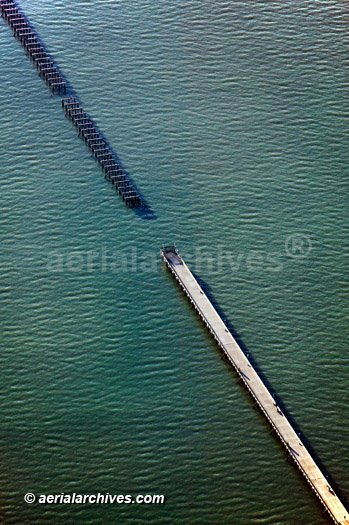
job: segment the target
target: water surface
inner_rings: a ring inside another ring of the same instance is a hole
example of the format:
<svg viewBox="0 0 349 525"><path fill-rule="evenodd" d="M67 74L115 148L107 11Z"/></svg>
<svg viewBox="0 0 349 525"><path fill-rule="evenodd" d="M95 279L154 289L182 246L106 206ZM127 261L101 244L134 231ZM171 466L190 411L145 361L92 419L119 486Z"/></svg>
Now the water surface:
<svg viewBox="0 0 349 525"><path fill-rule="evenodd" d="M286 462L284 452L227 365L159 259L159 246L175 241L189 266L205 282L227 318L344 496L348 497L348 361L345 349L345 270L346 178L348 161L345 20L344 3L327 1L220 2L112 1L26 1L22 6L88 111L105 134L156 213L157 221L144 221L122 204L60 108L59 98L52 96L6 25L1 23L1 228L1 326L2 332L1 455L2 517L5 523L239 524L324 524L322 509L294 466ZM22 500L27 491L39 493L165 493L168 502L162 506L28 506ZM295 233L312 246L308 255L292 250L292 237Z"/></svg>

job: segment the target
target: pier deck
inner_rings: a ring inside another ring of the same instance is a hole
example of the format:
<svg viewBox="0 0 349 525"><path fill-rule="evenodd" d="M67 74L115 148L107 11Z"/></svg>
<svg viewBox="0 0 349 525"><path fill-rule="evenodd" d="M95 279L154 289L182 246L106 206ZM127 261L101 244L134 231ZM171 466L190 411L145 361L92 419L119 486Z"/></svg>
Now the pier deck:
<svg viewBox="0 0 349 525"><path fill-rule="evenodd" d="M230 332L191 272L178 253L177 249L173 246L161 248L161 254L162 258L172 273L206 326L209 330L261 410L286 449L328 512L335 524L340 525L349 525L349 514L322 473L288 420L277 405L269 391L244 353Z"/></svg>

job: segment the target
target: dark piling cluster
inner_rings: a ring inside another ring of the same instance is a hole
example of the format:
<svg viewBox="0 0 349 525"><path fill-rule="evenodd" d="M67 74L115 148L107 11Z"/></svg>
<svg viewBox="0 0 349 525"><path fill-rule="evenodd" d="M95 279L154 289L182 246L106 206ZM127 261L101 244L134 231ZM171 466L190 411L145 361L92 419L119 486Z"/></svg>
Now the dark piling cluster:
<svg viewBox="0 0 349 525"><path fill-rule="evenodd" d="M66 93L66 84L55 63L46 50L44 45L40 40L36 32L31 26L27 18L17 5L13 0L0 0L1 15L6 21L12 30L15 37L23 46L27 54L29 55L39 71L39 75L45 80L50 88L53 92L62 93Z"/></svg>
<svg viewBox="0 0 349 525"><path fill-rule="evenodd" d="M83 109L78 101L75 97L70 97L62 99L62 106L67 117L71 120L78 130L80 136L86 143L90 149L93 155L105 173L105 178L112 182L128 207L142 207L143 205L140 195L128 177L111 148L98 130L90 117Z"/></svg>
<svg viewBox="0 0 349 525"><path fill-rule="evenodd" d="M141 196L135 185L122 167L116 155L88 115L84 111L73 92L60 72L56 63L48 53L44 45L24 14L14 0L0 0L1 15L12 30L15 38L22 44L26 52L38 69L40 77L44 79L52 91L62 96L62 105L66 115L71 120L78 130L79 136L85 140L95 158L105 173L105 178L112 182L128 207L137 209L136 211L147 217L152 215L151 210Z"/></svg>

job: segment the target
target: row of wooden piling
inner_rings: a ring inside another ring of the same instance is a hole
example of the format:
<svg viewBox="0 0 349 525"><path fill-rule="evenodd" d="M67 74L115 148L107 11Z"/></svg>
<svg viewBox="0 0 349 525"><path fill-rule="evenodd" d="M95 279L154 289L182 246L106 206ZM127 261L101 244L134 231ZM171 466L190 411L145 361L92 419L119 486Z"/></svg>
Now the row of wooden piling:
<svg viewBox="0 0 349 525"><path fill-rule="evenodd" d="M0 0L1 15L6 21L12 30L15 37L23 46L26 52L38 69L40 77L44 79L53 92L62 93L66 93L66 84L53 59L48 53L39 38L36 32L31 26L26 16L19 8L14 0Z"/></svg>
<svg viewBox="0 0 349 525"><path fill-rule="evenodd" d="M80 136L87 144L95 158L105 173L105 178L112 182L123 199L126 205L130 207L145 209L147 208L134 185L117 159L116 155L96 127L92 120L82 108L76 97L71 96L68 98L62 98L62 105L66 114L77 128ZM52 91L62 96L67 97L67 85L57 66L46 50L37 33L31 26L26 16L14 0L0 0L1 15L11 28L15 37L22 45L38 69L40 77L44 79Z"/></svg>
<svg viewBox="0 0 349 525"><path fill-rule="evenodd" d="M136 189L131 182L111 148L101 134L90 117L84 110L77 99L74 97L62 98L62 106L66 115L73 123L78 130L80 136L86 143L90 149L93 155L105 173L105 178L113 184L127 205L131 207L141 207L142 203L141 199Z"/></svg>

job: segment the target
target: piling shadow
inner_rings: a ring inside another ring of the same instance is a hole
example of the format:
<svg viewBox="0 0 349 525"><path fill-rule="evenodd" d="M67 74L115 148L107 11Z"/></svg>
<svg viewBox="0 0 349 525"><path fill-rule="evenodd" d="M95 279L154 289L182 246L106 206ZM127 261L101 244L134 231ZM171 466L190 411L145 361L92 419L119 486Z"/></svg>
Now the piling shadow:
<svg viewBox="0 0 349 525"><path fill-rule="evenodd" d="M1 16L7 23L13 32L13 35L23 47L26 53L31 59L38 71L39 76L44 80L51 90L53 94L56 93L60 94L67 92L67 85L66 80L57 65L55 61L48 51L42 40L37 33L23 12L14 0L2 0L0 4Z"/></svg>
<svg viewBox="0 0 349 525"><path fill-rule="evenodd" d="M340 499L346 508L348 508L349 501L336 482L332 477L324 464L301 429L301 428L290 413L280 397L272 386L255 359L253 355L244 342L241 337L225 314L224 311L216 300L211 288L205 281L193 272L192 272L204 292L211 302L214 307L225 323L227 328L239 345L242 350L248 358L254 368L273 397L277 405L289 421L322 472L330 484L334 489ZM227 366L231 369L231 365L227 363ZM330 524L333 521L328 518ZM300 472L299 475L303 478Z"/></svg>
<svg viewBox="0 0 349 525"><path fill-rule="evenodd" d="M127 170L124 168L120 159L103 133L96 124L88 113L84 109L78 96L76 95L62 98L62 107L66 117L70 120L78 133L78 137L84 141L91 154L91 157L95 159L100 168L105 173L104 178L112 184L123 199L126 206L134 210L138 216L145 220L154 220L156 217L153 211L143 196Z"/></svg>
<svg viewBox="0 0 349 525"><path fill-rule="evenodd" d="M54 58L50 55L44 43L20 7L15 0L0 0L0 7L1 15L12 30L14 36L20 43L38 71L39 77L43 79L51 90L52 96L56 94L60 96L65 113L70 119L77 129L80 137L84 139L99 165L105 173L105 177L113 184L123 200L126 206L134 210L138 216L145 220L153 220L157 218L131 177L123 167L121 162L104 135L98 128L90 117L84 111L77 95L62 73ZM72 109L67 110L66 102L74 100L78 110L75 114ZM91 138L91 129L93 130L93 138ZM90 138L86 138L89 133Z"/></svg>

